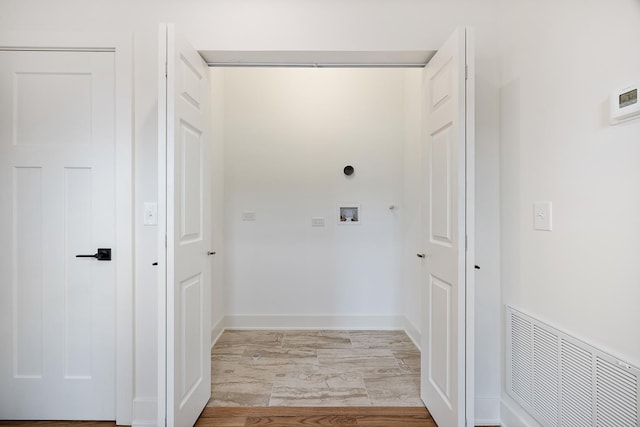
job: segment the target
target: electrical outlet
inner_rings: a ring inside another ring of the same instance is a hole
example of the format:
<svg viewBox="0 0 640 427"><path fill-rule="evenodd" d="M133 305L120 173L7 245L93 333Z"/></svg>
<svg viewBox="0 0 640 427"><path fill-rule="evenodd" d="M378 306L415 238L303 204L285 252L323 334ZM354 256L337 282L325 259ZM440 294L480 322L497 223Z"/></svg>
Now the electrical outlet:
<svg viewBox="0 0 640 427"><path fill-rule="evenodd" d="M325 225L325 218L323 217L312 217L311 221L311 225L314 227L324 227Z"/></svg>
<svg viewBox="0 0 640 427"><path fill-rule="evenodd" d="M256 212L243 212L242 215L242 221L256 221Z"/></svg>

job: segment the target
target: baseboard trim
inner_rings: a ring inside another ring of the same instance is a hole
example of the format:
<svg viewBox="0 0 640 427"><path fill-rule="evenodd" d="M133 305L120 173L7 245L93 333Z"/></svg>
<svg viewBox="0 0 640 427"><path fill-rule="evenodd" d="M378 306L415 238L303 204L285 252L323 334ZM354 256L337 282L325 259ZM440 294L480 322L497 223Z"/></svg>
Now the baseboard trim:
<svg viewBox="0 0 640 427"><path fill-rule="evenodd" d="M136 427L157 426L157 402L155 399L145 398L137 398L133 400L132 415L132 427Z"/></svg>
<svg viewBox="0 0 640 427"><path fill-rule="evenodd" d="M211 348L214 348L213 347L220 337L224 331L225 329L225 319L223 316L216 324L211 327Z"/></svg>
<svg viewBox="0 0 640 427"><path fill-rule="evenodd" d="M421 343L421 335L417 328L405 317L403 317L403 323L404 321L403 329L408 336L419 350L421 350L420 341Z"/></svg>
<svg viewBox="0 0 640 427"><path fill-rule="evenodd" d="M502 426L504 427L507 426L498 419L493 419L489 420L485 419L480 419L476 418L475 423L475 427L487 427Z"/></svg>
<svg viewBox="0 0 640 427"><path fill-rule="evenodd" d="M224 325L225 329L312 329L346 330L350 329L373 330L405 330L407 322L404 316L359 316L319 315L315 316L281 315L266 315L260 316L246 315L225 316Z"/></svg>
<svg viewBox="0 0 640 427"><path fill-rule="evenodd" d="M475 426L494 426L500 424L500 397L475 397Z"/></svg>
<svg viewBox="0 0 640 427"><path fill-rule="evenodd" d="M541 427L541 425L537 422L522 408L514 401L510 397L503 395L500 404L500 413L503 427Z"/></svg>

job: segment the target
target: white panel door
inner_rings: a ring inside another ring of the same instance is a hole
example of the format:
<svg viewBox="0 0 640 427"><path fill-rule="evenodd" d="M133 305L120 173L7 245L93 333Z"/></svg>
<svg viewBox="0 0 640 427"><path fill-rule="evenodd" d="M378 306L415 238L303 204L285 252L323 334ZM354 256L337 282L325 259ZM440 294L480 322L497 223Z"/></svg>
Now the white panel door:
<svg viewBox="0 0 640 427"><path fill-rule="evenodd" d="M207 66L197 52L182 38L176 35L173 26L168 26L167 41L167 100L167 162L166 166L167 184L166 201L167 209L167 421L169 426L192 426L209 399L211 391L210 339L210 300L211 286L209 253L211 240L210 178L209 173L208 109L209 87Z"/></svg>
<svg viewBox="0 0 640 427"><path fill-rule="evenodd" d="M6 419L115 419L115 328L116 262L75 256L97 254L97 248L115 248L115 109L114 52L34 52L2 51L0 55L0 417Z"/></svg>
<svg viewBox="0 0 640 427"><path fill-rule="evenodd" d="M425 273L422 306L422 324L421 397L438 425L442 427L456 427L465 425L465 286L466 185L465 164L466 145L465 30L460 29L454 33L430 61L423 72L423 148L425 169L424 204L424 252L423 261Z"/></svg>

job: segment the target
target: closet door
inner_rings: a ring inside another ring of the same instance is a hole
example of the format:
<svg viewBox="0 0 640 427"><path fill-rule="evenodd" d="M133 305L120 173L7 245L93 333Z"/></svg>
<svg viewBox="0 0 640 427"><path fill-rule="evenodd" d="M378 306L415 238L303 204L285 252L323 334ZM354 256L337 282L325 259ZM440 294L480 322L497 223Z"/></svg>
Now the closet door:
<svg viewBox="0 0 640 427"><path fill-rule="evenodd" d="M473 158L473 127L468 125L468 113L472 107L473 89L469 84L466 71L470 61L467 55L468 40L466 29L461 28L452 35L425 67L423 74L423 134L422 139L424 158L423 226L424 234L423 241L424 253L417 254L423 259L424 275L422 306L422 330L421 397L438 425L444 427L461 427L473 419L473 405L472 368L472 331L467 324L467 299L472 283L467 239L473 244L472 222L473 210L468 194L473 191Z"/></svg>
<svg viewBox="0 0 640 427"><path fill-rule="evenodd" d="M116 277L118 268L125 268L119 261L118 250L127 247L116 239L116 207L123 201L116 193L116 84L114 70L115 56L114 52L2 51L0 55L0 419L63 419L114 420L116 387Z"/></svg>
<svg viewBox="0 0 640 427"><path fill-rule="evenodd" d="M210 262L211 226L209 159L208 123L209 113L208 105L209 87L207 66L197 52L169 24L166 35L166 264L166 417L168 426L192 426L209 399L211 391L210 340L211 268Z"/></svg>

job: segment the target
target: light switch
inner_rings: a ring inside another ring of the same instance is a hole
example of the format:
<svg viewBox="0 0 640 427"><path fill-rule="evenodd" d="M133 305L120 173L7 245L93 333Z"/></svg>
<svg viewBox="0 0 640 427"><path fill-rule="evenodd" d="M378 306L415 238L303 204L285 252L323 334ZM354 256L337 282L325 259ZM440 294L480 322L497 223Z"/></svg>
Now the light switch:
<svg viewBox="0 0 640 427"><path fill-rule="evenodd" d="M311 221L311 225L314 227L324 227L325 225L325 218L323 217L312 217Z"/></svg>
<svg viewBox="0 0 640 427"><path fill-rule="evenodd" d="M543 202L534 202L534 229L544 231L552 231L552 203L549 201L545 201Z"/></svg>
<svg viewBox="0 0 640 427"><path fill-rule="evenodd" d="M256 221L256 213L254 212L249 212L247 211L242 213L242 221Z"/></svg>
<svg viewBox="0 0 640 427"><path fill-rule="evenodd" d="M158 225L157 210L157 203L153 202L144 202L144 225Z"/></svg>

